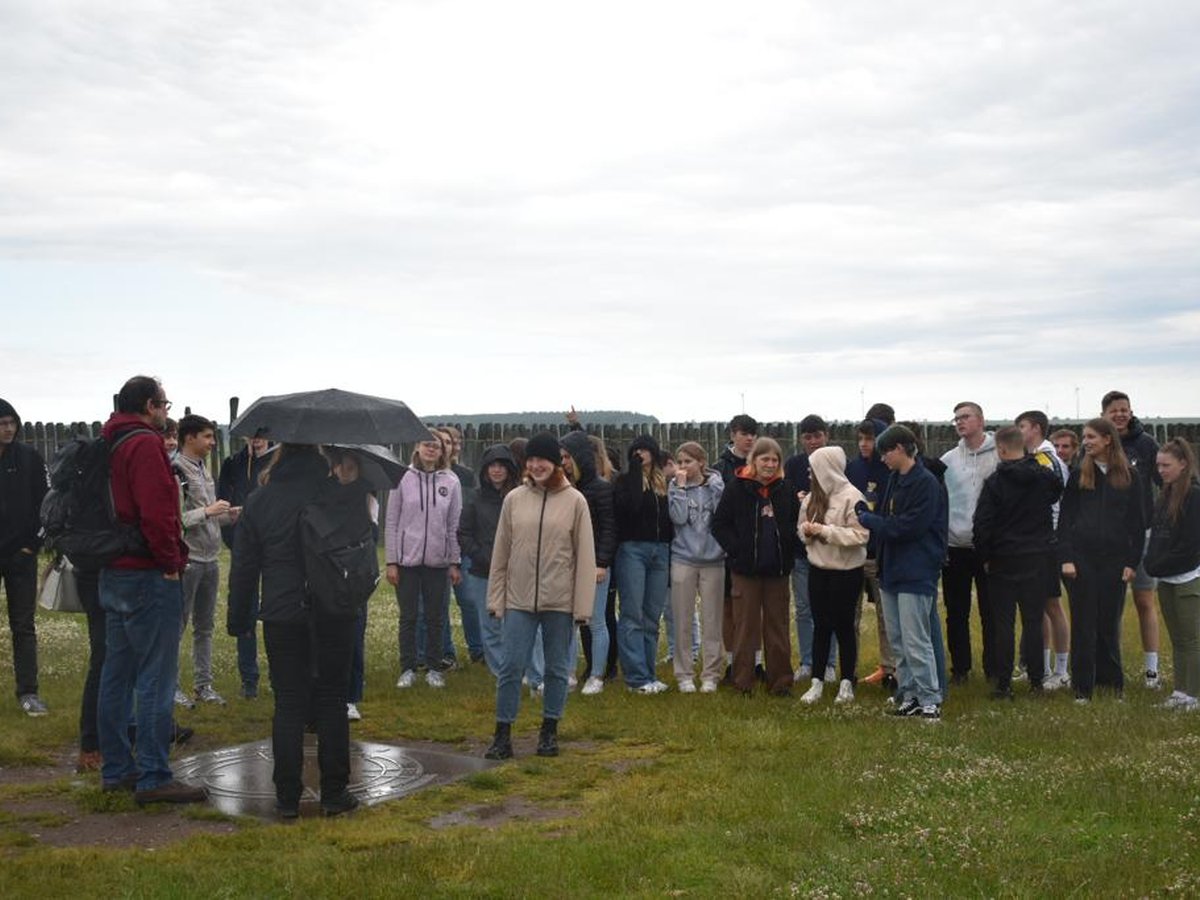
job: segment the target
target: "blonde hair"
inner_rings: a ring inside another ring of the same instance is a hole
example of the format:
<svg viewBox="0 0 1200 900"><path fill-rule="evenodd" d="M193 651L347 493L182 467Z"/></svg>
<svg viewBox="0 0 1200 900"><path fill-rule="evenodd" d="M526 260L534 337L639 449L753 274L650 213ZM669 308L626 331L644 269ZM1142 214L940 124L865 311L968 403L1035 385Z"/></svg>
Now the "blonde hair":
<svg viewBox="0 0 1200 900"><path fill-rule="evenodd" d="M598 477L606 481L611 481L613 472L612 465L607 453L603 439L596 435L588 434L587 436L593 450L595 458L595 466Z"/></svg>
<svg viewBox="0 0 1200 900"><path fill-rule="evenodd" d="M774 439L765 436L757 438L751 450L747 460L747 468L753 477L757 477L757 471L756 460L761 456L772 454L779 460L781 465L783 461L782 449Z"/></svg>
<svg viewBox="0 0 1200 900"><path fill-rule="evenodd" d="M706 466L708 462L707 454L702 445L696 442L689 441L680 445L675 452L676 461L680 455L686 455L698 461L702 466Z"/></svg>

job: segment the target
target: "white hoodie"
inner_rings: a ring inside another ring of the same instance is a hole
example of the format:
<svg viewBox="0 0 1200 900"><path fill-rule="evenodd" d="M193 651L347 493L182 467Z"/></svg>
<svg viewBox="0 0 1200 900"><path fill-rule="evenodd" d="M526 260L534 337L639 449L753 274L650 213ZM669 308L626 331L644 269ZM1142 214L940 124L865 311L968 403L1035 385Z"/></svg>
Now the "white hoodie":
<svg viewBox="0 0 1200 900"><path fill-rule="evenodd" d="M983 442L976 451L968 449L964 439L960 439L958 445L941 456L941 461L948 467L944 477L948 497L949 510L948 543L950 547L969 548L973 546L973 520L976 506L985 480L998 467L998 458L993 433L986 431Z"/></svg>

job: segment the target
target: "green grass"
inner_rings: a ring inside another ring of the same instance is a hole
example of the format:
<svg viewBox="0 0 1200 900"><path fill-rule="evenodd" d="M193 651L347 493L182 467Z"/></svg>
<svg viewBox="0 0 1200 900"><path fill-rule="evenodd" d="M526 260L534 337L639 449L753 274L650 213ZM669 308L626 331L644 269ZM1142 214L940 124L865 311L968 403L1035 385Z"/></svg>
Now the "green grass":
<svg viewBox="0 0 1200 900"><path fill-rule="evenodd" d="M161 849L48 848L27 836L32 827L53 828L57 819L0 814L0 896L330 896L751 896L1186 896L1200 894L1200 719L1154 708L1163 698L1132 680L1123 703L1104 697L1080 708L1065 694L993 704L980 681L954 693L939 724L887 720L879 691L864 687L850 708L804 708L795 700L716 695L631 696L612 684L597 698L570 697L561 731L564 755L550 761L522 754L512 763L340 819L264 826L240 821L233 835L200 835ZM432 740L478 754L491 734L494 706L492 681L480 665L450 674L446 691L396 691L395 603L382 588L372 600L367 694L354 737L382 741ZM9 701L0 710L0 767L40 766L72 752L87 648L83 618L39 613L43 693L53 714L29 720ZM217 685L231 705L181 714L199 733L191 752L268 736L271 695L250 703L238 699L234 641L219 634L215 651ZM100 794L94 778L42 778L31 768L27 780L0 786L0 807L6 800L45 796L73 798L82 813L131 812L131 799ZM1126 615L1126 667L1132 677L1141 659L1133 608ZM538 729L538 708L525 697L515 735L527 741ZM863 673L876 659L873 616L863 622ZM12 677L6 640L0 650L0 677ZM190 684L190 653L184 652L184 684ZM434 828L438 816L466 823ZM1164 630L1164 669L1169 670L1169 647Z"/></svg>

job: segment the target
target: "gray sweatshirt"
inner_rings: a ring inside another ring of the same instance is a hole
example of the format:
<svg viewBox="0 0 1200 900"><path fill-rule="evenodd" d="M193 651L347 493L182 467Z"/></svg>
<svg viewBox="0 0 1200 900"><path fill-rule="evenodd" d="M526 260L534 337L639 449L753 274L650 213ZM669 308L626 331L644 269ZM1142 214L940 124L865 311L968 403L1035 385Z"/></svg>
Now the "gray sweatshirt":
<svg viewBox="0 0 1200 900"><path fill-rule="evenodd" d="M183 537L189 549L189 559L199 562L213 562L218 559L221 543L220 526L232 524L228 515L208 517L204 509L217 501L214 482L204 461L195 461L180 453L171 462L180 484L182 513Z"/></svg>
<svg viewBox="0 0 1200 900"><path fill-rule="evenodd" d="M963 548L973 548L973 521L976 506L985 480L997 468L998 460L993 433L987 432L980 447L975 450L968 449L963 438L957 446L943 454L941 461L948 467L944 477L948 495L949 511L948 543L950 547Z"/></svg>
<svg viewBox="0 0 1200 900"><path fill-rule="evenodd" d="M725 553L711 533L711 520L723 492L724 484L720 474L710 468L705 483L681 487L672 479L668 485L668 514L675 527L671 550L672 560L695 566L709 566L723 564Z"/></svg>

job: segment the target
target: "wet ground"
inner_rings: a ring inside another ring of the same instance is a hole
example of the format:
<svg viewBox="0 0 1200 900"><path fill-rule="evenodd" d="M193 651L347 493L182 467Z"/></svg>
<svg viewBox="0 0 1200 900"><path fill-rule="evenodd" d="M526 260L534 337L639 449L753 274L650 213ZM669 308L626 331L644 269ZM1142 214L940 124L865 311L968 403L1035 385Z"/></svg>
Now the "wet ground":
<svg viewBox="0 0 1200 900"><path fill-rule="evenodd" d="M433 749L364 742L351 742L350 790L366 806L405 796L430 785L441 784L497 765L482 758ZM210 793L209 804L223 813L276 819L270 739L190 756L174 761L172 767L178 780L206 786ZM304 791L301 801L301 816L319 815L319 777L315 736L307 735L305 744Z"/></svg>

